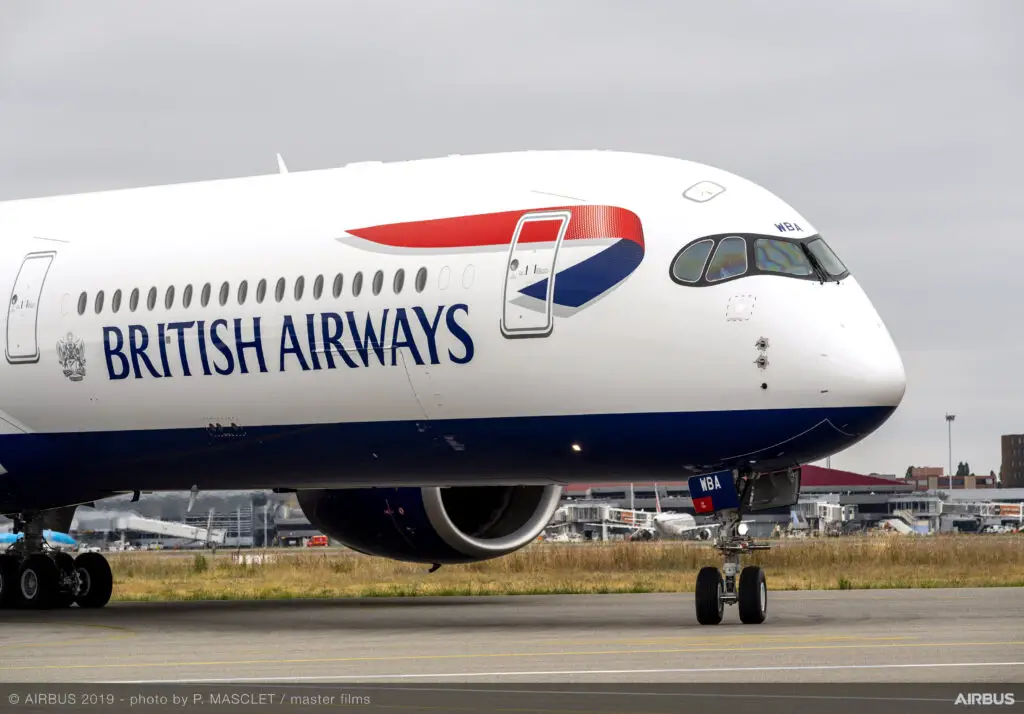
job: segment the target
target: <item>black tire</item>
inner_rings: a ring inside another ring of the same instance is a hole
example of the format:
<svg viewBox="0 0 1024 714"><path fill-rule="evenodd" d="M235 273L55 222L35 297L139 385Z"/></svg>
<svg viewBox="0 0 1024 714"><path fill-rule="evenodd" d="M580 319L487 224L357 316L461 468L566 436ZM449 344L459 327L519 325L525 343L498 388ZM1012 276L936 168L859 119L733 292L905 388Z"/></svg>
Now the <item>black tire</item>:
<svg viewBox="0 0 1024 714"><path fill-rule="evenodd" d="M721 573L717 568L708 566L701 569L697 578L695 597L696 613L698 622L702 625L716 625L722 622L724 611L724 583Z"/></svg>
<svg viewBox="0 0 1024 714"><path fill-rule="evenodd" d="M756 566L748 566L743 569L740 576L738 588L738 608L741 622L745 624L760 624L765 621L767 610L767 593L766 578L763 570Z"/></svg>
<svg viewBox="0 0 1024 714"><path fill-rule="evenodd" d="M16 607L20 599L18 582L19 566L19 560L11 554L0 554L0 608L6 609Z"/></svg>
<svg viewBox="0 0 1024 714"><path fill-rule="evenodd" d="M28 557L21 565L18 576L18 593L21 606L25 608L38 610L50 608L54 603L55 598L58 593L59 571L57 564L49 556L41 554L35 554Z"/></svg>
<svg viewBox="0 0 1024 714"><path fill-rule="evenodd" d="M80 579L81 588L75 599L80 608L101 608L107 604L112 594L113 582L112 572L106 559L98 553L85 553L78 556L75 560L75 567Z"/></svg>

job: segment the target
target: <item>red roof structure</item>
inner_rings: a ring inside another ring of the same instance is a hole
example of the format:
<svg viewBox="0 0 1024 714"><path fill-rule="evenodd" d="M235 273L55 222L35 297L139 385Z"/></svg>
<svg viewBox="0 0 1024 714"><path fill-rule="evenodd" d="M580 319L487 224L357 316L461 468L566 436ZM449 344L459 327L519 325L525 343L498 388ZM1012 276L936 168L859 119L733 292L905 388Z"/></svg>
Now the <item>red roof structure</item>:
<svg viewBox="0 0 1024 714"><path fill-rule="evenodd" d="M869 476L847 471L811 465L801 466L801 492L815 492L819 493L845 491L868 492L910 492L914 490L914 484L908 481L876 476ZM573 483L566 486L567 495L581 496L592 488L618 488L629 490L629 481L619 483ZM658 485L675 489L687 487L687 481L659 481ZM634 482L634 487L652 487L651 482Z"/></svg>
<svg viewBox="0 0 1024 714"><path fill-rule="evenodd" d="M832 469L811 465L801 466L801 491L812 490L818 491L827 490L843 490L912 491L914 486L905 481L875 476L867 476L847 471Z"/></svg>

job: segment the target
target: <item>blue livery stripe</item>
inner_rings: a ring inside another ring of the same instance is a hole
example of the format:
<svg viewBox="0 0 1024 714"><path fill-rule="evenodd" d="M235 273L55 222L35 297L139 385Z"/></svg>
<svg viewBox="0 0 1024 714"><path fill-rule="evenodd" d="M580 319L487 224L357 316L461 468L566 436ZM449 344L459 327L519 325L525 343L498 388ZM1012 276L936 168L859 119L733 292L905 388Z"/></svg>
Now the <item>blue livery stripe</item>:
<svg viewBox="0 0 1024 714"><path fill-rule="evenodd" d="M637 268L644 256L644 248L636 243L628 240L620 240L599 253L556 274L553 303L566 307L579 308L609 290L627 277ZM521 290L522 294L541 300L547 299L548 279L546 278Z"/></svg>

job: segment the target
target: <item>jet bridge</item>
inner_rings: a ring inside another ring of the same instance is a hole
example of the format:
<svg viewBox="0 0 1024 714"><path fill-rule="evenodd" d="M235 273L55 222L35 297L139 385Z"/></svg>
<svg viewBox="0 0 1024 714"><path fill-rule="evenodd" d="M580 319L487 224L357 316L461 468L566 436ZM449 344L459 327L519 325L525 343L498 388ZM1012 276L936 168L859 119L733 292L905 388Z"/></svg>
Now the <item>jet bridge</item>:
<svg viewBox="0 0 1024 714"><path fill-rule="evenodd" d="M559 507L548 526L548 535L590 532L595 535L599 532L601 540L608 540L611 534L618 533L634 537L645 533L652 535L656 532L654 520L655 513L616 507L609 503L580 501L564 504Z"/></svg>
<svg viewBox="0 0 1024 714"><path fill-rule="evenodd" d="M110 526L112 531L133 531L184 539L220 545L224 545L226 534L223 530L194 526L176 522L147 518L133 514L117 515Z"/></svg>

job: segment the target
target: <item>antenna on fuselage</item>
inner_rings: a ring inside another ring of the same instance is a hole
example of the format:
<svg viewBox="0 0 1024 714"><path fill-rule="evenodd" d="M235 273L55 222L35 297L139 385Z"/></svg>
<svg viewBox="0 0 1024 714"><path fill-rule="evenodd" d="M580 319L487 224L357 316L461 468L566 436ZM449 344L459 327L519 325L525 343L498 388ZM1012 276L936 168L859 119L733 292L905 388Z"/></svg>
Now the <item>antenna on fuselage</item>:
<svg viewBox="0 0 1024 714"><path fill-rule="evenodd" d="M288 170L281 154L277 153L276 155L279 172L281 174L287 174Z"/></svg>

